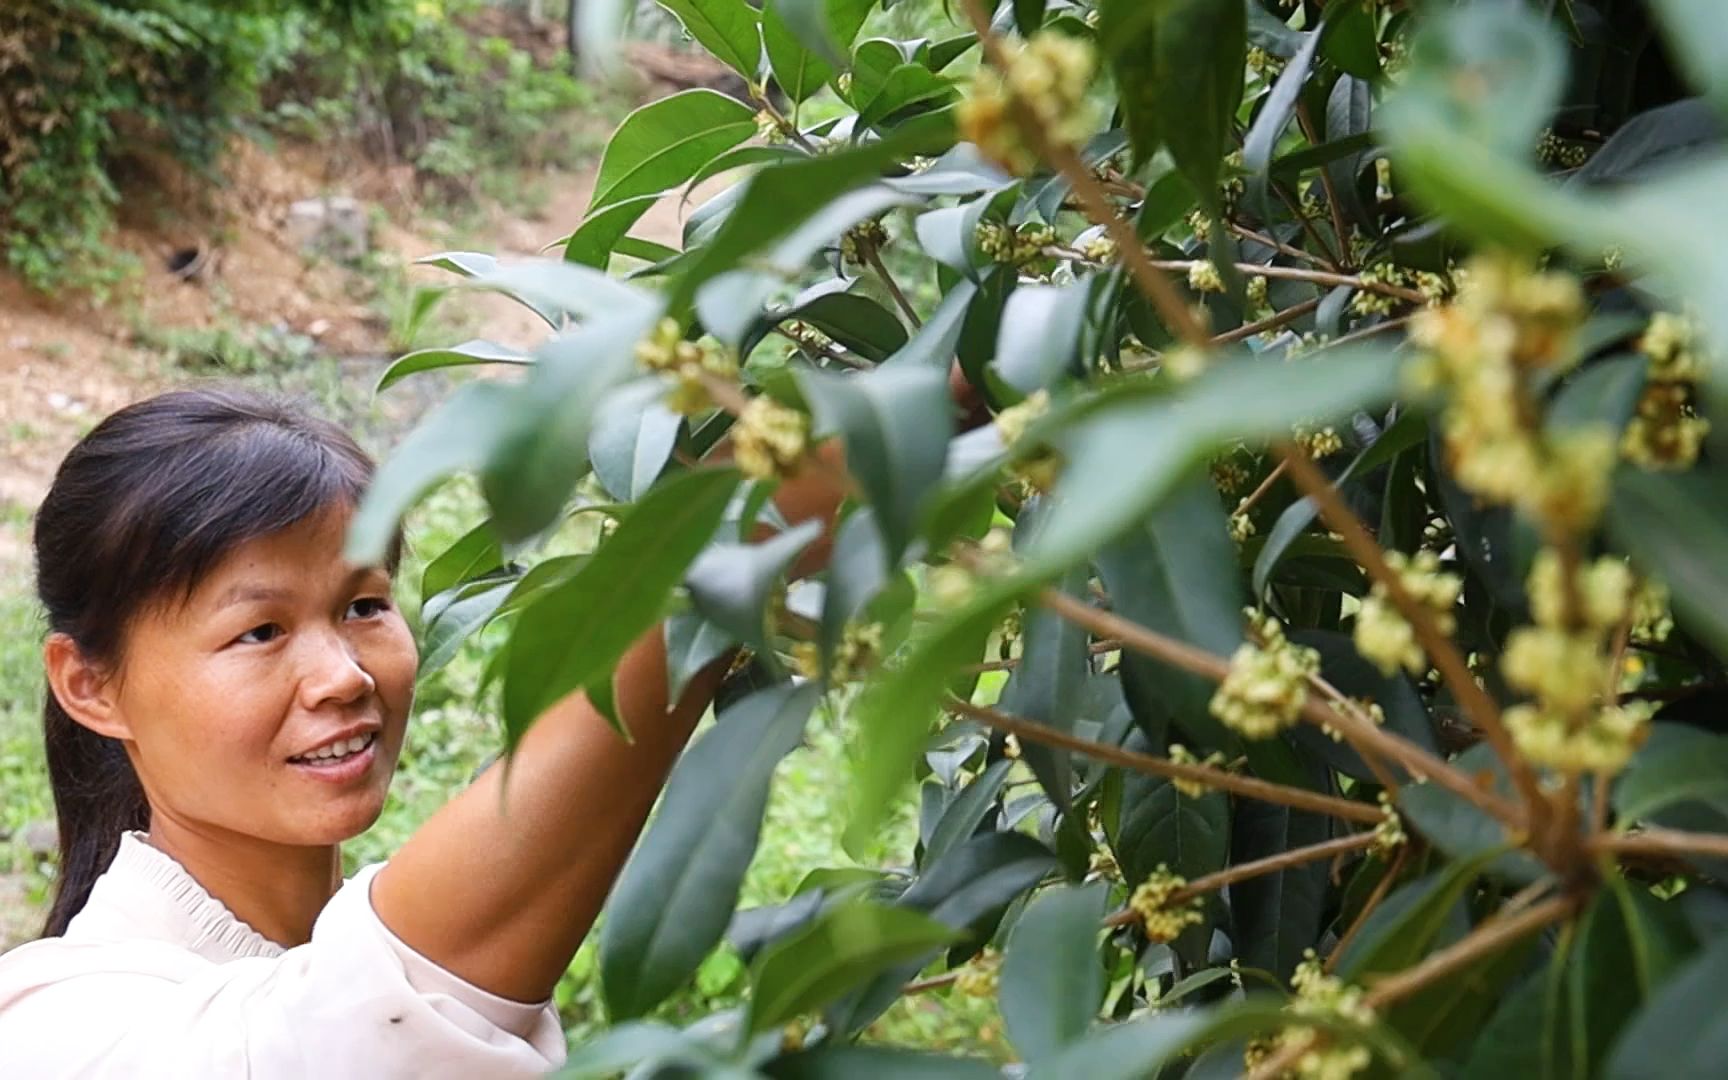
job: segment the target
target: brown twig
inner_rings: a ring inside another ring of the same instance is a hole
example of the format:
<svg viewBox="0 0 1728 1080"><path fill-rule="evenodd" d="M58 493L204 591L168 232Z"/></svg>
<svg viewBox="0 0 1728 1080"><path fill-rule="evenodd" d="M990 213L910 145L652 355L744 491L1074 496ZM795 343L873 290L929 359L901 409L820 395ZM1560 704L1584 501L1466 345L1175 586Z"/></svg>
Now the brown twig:
<svg viewBox="0 0 1728 1080"><path fill-rule="evenodd" d="M1341 253L1348 259L1350 248L1348 233L1342 214L1337 192L1328 168L1321 168L1318 173L1327 197L1328 207ZM1305 137L1313 145L1318 146L1322 141L1317 136L1307 103L1299 100L1296 111L1297 119Z"/></svg>
<svg viewBox="0 0 1728 1080"><path fill-rule="evenodd" d="M854 358L837 348L813 343L800 338L776 324L772 329L777 335L793 343L801 348L814 351L836 362L855 369L864 370L875 366L866 361Z"/></svg>
<svg viewBox="0 0 1728 1080"><path fill-rule="evenodd" d="M1375 581L1382 584L1394 605L1412 627L1418 641L1470 719L1480 729L1507 768L1530 813L1534 818L1545 804L1532 772L1513 746L1501 718L1499 706L1475 680L1454 642L1438 628L1433 612L1413 597L1387 562L1385 554L1335 488L1300 448L1285 442L1276 448L1291 466L1291 476L1297 486L1315 501L1324 524L1340 535L1347 550Z"/></svg>
<svg viewBox="0 0 1728 1080"><path fill-rule="evenodd" d="M1230 343L1248 338L1272 329L1276 329L1316 310L1322 301L1315 299L1300 302L1261 319L1215 335L1212 339L1213 345Z"/></svg>
<svg viewBox="0 0 1728 1080"><path fill-rule="evenodd" d="M1313 265L1325 265L1324 261L1311 253L1278 240L1274 237L1254 230L1235 221L1227 221L1226 227L1241 238L1266 246L1288 257L1295 258Z"/></svg>
<svg viewBox="0 0 1728 1080"><path fill-rule="evenodd" d="M878 245L872 242L860 245L860 251L868 265L876 272L899 307L915 330L922 327L922 322L915 309L881 258Z"/></svg>
<svg viewBox="0 0 1728 1080"><path fill-rule="evenodd" d="M1375 982L1365 996L1366 1003L1379 1010L1473 963L1485 955L1505 947L1528 934L1572 915L1579 905L1579 899L1571 895L1561 895L1533 904L1521 910L1488 919L1453 945L1430 954L1422 961L1412 967Z"/></svg>
<svg viewBox="0 0 1728 1080"><path fill-rule="evenodd" d="M949 986L958 981L962 974L961 970L957 969L945 973L906 983L901 990L901 995L913 995L931 991Z"/></svg>
<svg viewBox="0 0 1728 1080"><path fill-rule="evenodd" d="M1075 753L1081 753L1109 764L1169 779L1188 781L1251 798L1366 824L1378 824L1382 819L1381 811L1367 804L1288 786L1201 765L1178 762L1090 740L960 699L948 698L946 709L1025 741L1037 742Z"/></svg>
<svg viewBox="0 0 1728 1080"><path fill-rule="evenodd" d="M964 674L977 674L995 671L1011 670L1018 666L1020 658L1011 658L1003 660L989 661L968 665L959 670ZM1122 648L1122 642L1111 640L1093 641L1088 647L1088 652L1094 656L1116 651Z"/></svg>
<svg viewBox="0 0 1728 1080"><path fill-rule="evenodd" d="M1651 827L1630 834L1606 833L1592 838L1591 847L1598 851L1619 854L1648 854L1679 857L1702 855L1728 858L1728 835L1690 832L1663 828Z"/></svg>
<svg viewBox="0 0 1728 1080"><path fill-rule="evenodd" d="M1407 740L1369 723L1365 728L1353 722L1349 716L1312 697L1303 704L1303 717L1313 723L1332 726L1403 766L1414 775L1430 779L1515 829L1522 826L1523 815L1503 798L1476 785L1460 771ZM1052 588L1040 592L1039 602L1097 636L1119 639L1124 646L1219 683L1229 672L1229 663L1219 656L1151 630L1115 614L1094 608Z"/></svg>
<svg viewBox="0 0 1728 1080"><path fill-rule="evenodd" d="M1399 848L1386 872L1376 884L1356 917L1328 956L1324 966L1326 972L1331 973L1348 946L1361 930L1373 912L1389 893L1402 870L1410 849L1408 842Z"/></svg>
<svg viewBox="0 0 1728 1080"><path fill-rule="evenodd" d="M1073 147L1049 134L1036 109L1010 91L1008 100L1009 112L1020 134L1030 143L1033 152L1066 179L1087 218L1104 227L1108 236L1115 243L1133 279L1177 337L1197 347L1205 348L1210 337L1175 285L1153 266L1134 227L1117 212L1105 191ZM992 30L989 14L980 0L962 0L963 9L977 34L984 57L991 66L1006 73L1011 62L998 36Z"/></svg>
<svg viewBox="0 0 1728 1080"><path fill-rule="evenodd" d="M1331 287L1344 286L1375 293L1418 304L1426 304L1426 297L1417 290L1384 282L1368 281L1354 275L1326 270L1253 263L1232 263L1233 267L1240 273L1256 275L1268 278L1290 280ZM1160 270L1184 272L1209 260L1151 260L1151 265Z"/></svg>
<svg viewBox="0 0 1728 1080"><path fill-rule="evenodd" d="M1350 732L1331 724L1357 752L1383 789L1395 796L1399 789L1398 782L1385 767L1378 754L1360 740L1359 732L1363 727L1378 729L1379 725L1357 703L1319 674L1308 676L1308 684L1326 697L1336 711L1347 715L1356 722Z"/></svg>
<svg viewBox="0 0 1728 1080"><path fill-rule="evenodd" d="M1255 860L1238 864L1195 879L1170 896L1168 903L1176 905L1240 882L1305 864L1359 851L1372 846L1376 839L1372 832L1363 832L1293 849ZM1123 926L1136 922L1139 917L1131 908L1113 913L1105 919L1105 926Z"/></svg>
<svg viewBox="0 0 1728 1080"><path fill-rule="evenodd" d="M1234 512L1239 513L1245 513L1260 501L1283 476L1288 470L1288 461L1280 461L1251 493L1240 501Z"/></svg>

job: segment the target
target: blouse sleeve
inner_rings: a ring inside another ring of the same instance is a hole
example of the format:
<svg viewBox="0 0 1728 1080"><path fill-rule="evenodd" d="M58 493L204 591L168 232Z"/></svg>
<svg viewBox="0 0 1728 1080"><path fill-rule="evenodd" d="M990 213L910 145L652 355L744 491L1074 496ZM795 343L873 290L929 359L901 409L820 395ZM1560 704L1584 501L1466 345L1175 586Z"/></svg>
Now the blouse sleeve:
<svg viewBox="0 0 1728 1080"><path fill-rule="evenodd" d="M336 893L315 924L310 942L275 957L244 958L216 965L161 942L41 942L23 947L0 963L0 1076L209 1078L243 1076L256 1080L367 1077L534 1077L562 1063L566 1045L552 1005L529 1005L497 997L445 971L398 940L378 919L368 897L375 866L362 870Z"/></svg>

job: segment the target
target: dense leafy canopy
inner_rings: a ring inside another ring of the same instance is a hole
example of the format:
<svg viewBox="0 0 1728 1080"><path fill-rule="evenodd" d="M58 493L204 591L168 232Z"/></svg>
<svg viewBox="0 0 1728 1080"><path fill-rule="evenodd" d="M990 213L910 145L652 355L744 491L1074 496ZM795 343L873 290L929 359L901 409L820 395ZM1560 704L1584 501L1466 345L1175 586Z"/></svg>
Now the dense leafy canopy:
<svg viewBox="0 0 1728 1080"><path fill-rule="evenodd" d="M404 357L385 381L444 366L532 364L526 379L466 385L385 468L353 543L372 555L419 491L460 468L481 474L495 518L428 569L428 642L436 659L490 622L510 734L570 689L605 696L605 674L634 636L664 616L674 687L737 644L754 658L682 765L620 884L600 942L605 996L621 1027L574 1055L570 1075L606 1075L645 1062L726 1076L994 1076L988 1064L847 1045L911 983L997 993L1008 1036L1034 1076L1656 1075L1718 1058L1728 779L1720 712L1728 658L1728 488L1708 422L1728 401L1728 251L1713 225L1728 170L1722 139L1728 23L1711 3L1618 1L1403 3L1372 0L957 0L950 35L903 41L867 36L872 0L662 0L700 44L749 79L750 102L696 90L647 105L620 126L561 263L444 256L447 267L540 310L555 332L533 358L482 341ZM811 723L841 723L857 746L852 850L883 868L819 872L780 908L732 912L777 764ZM768 496L829 437L843 447L849 497L826 570L787 591L782 583L811 530L783 530ZM637 1019L685 982L727 935L751 965L747 1014L682 1030ZM628 231L652 199L720 174L732 184L691 212L679 251L633 241ZM617 519L591 556L536 560L538 539L577 509ZM917 849L880 853L875 829L918 791Z"/></svg>

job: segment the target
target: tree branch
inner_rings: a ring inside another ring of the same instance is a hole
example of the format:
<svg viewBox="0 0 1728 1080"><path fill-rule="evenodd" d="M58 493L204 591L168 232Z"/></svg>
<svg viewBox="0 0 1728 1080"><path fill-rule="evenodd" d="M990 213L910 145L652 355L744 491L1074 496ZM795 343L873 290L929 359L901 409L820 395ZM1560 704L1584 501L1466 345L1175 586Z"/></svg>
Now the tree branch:
<svg viewBox="0 0 1728 1080"><path fill-rule="evenodd" d="M1412 967L1375 982L1365 996L1366 1003L1377 1009L1383 1008L1469 965L1489 953L1502 949L1526 935L1572 915L1580 905L1577 897L1563 894L1534 904L1519 911L1490 918L1453 945L1428 955L1424 960Z"/></svg>
<svg viewBox="0 0 1728 1080"><path fill-rule="evenodd" d="M879 276L895 301L910 322L914 330L922 328L922 322L916 311L881 258L879 246L874 243L861 244L861 251L867 263Z"/></svg>
<svg viewBox="0 0 1728 1080"><path fill-rule="evenodd" d="M1349 945L1360 931L1374 911L1389 893L1402 870L1410 849L1408 843L1400 847L1387 870L1376 884L1356 917L1329 954L1324 966L1326 972L1331 973Z"/></svg>
<svg viewBox="0 0 1728 1080"><path fill-rule="evenodd" d="M1635 854L1670 856L1683 858L1690 855L1705 855L1728 858L1728 835L1690 832L1663 828L1649 827L1634 833L1606 833L1593 838L1590 845L1594 850L1616 854Z"/></svg>
<svg viewBox="0 0 1728 1080"><path fill-rule="evenodd" d="M955 697L945 703L946 709L1021 739L1087 755L1108 764L1169 779L1188 781L1251 798L1366 824L1377 824L1383 819L1380 810L1367 804L1274 783L1197 764L1181 763L1082 738Z"/></svg>
<svg viewBox="0 0 1728 1080"><path fill-rule="evenodd" d="M1384 282L1367 281L1356 275L1307 268L1253 263L1232 263L1233 267L1240 273L1256 275L1268 278L1291 280L1329 287L1346 286L1362 291L1377 293L1413 303L1426 304L1426 297L1417 290ZM1184 272L1207 260L1150 260L1156 269Z"/></svg>
<svg viewBox="0 0 1728 1080"><path fill-rule="evenodd" d="M1179 904L1239 882L1316 861L1332 858L1371 847L1376 839L1372 832L1363 832L1293 849L1255 860L1238 864L1193 880L1170 897L1169 904ZM1105 925L1114 927L1133 924L1140 918L1132 909L1123 909L1105 918Z"/></svg>
<svg viewBox="0 0 1728 1080"><path fill-rule="evenodd" d="M1274 448L1289 462L1291 479L1314 501L1325 524L1340 535L1347 550L1386 591L1393 604L1413 628L1415 636L1470 719L1481 730L1507 768L1529 814L1538 815L1545 804L1529 766L1516 751L1502 721L1498 704L1479 686L1453 641L1438 628L1432 612L1412 596L1386 561L1385 554L1335 488L1299 447L1284 442Z"/></svg>
<svg viewBox="0 0 1728 1080"><path fill-rule="evenodd" d="M1118 214L1107 194L1073 147L1052 136L1045 128L1037 110L1007 89L1009 110L1019 132L1029 142L1034 153L1068 181L1076 199L1090 220L1104 228L1120 253L1134 281L1158 311L1168 327L1182 340L1201 349L1207 347L1209 335L1175 285L1152 265L1133 226ZM994 31L981 0L962 0L963 9L977 34L984 57L993 68L1006 73L1011 61Z"/></svg>

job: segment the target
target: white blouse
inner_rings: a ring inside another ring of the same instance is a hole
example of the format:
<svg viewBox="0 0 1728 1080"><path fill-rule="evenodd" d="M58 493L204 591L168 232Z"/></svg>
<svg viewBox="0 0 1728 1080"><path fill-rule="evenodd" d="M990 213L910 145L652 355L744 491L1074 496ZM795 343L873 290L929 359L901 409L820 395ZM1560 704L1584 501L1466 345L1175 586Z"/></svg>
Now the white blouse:
<svg viewBox="0 0 1728 1080"><path fill-rule="evenodd" d="M565 1060L565 1041L554 1007L510 1001L473 986L410 949L381 923L369 902L370 883L382 864L365 867L341 887L317 918L310 942L287 950L261 936L205 891L177 861L130 832L64 936L31 942L0 956L0 1078L160 1077L187 1080L304 1078L538 1077Z"/></svg>

